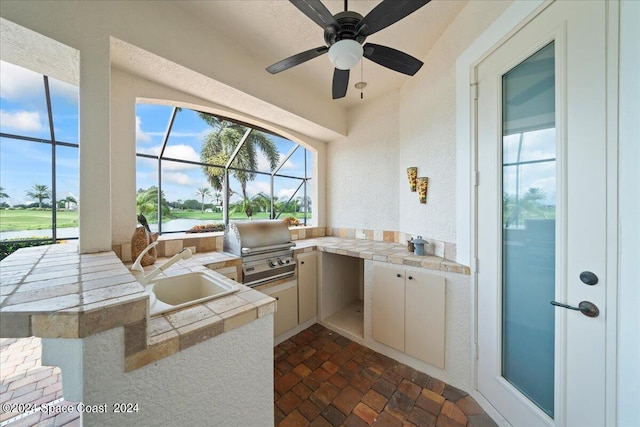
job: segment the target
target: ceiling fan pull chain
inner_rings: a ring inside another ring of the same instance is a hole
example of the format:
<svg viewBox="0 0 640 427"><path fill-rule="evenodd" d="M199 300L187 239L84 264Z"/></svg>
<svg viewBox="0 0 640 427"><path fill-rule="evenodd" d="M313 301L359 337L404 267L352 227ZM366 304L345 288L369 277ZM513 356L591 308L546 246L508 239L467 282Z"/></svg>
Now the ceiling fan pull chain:
<svg viewBox="0 0 640 427"><path fill-rule="evenodd" d="M363 62L364 62L361 58L360 64L361 62L361 77L360 82L364 82L363 77ZM361 94L361 99L363 99L363 87L365 86L361 86L361 90L360 88Z"/></svg>

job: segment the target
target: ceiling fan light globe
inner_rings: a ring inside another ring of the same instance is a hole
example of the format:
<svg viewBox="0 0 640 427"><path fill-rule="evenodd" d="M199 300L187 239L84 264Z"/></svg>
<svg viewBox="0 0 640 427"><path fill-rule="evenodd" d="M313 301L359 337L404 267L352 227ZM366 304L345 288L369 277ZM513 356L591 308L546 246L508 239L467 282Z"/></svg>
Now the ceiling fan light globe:
<svg viewBox="0 0 640 427"><path fill-rule="evenodd" d="M342 70L348 70L352 68L362 59L363 53L362 45L354 40L344 39L337 42L331 46L328 53L330 61L331 61L335 68Z"/></svg>

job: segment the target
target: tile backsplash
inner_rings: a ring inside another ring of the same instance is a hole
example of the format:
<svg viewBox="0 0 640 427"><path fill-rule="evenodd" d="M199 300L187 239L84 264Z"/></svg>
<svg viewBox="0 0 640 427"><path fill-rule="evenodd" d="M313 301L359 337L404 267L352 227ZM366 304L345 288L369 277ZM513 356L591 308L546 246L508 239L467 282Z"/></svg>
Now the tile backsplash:
<svg viewBox="0 0 640 427"><path fill-rule="evenodd" d="M329 236L351 239L358 239L405 244L416 235L397 231L328 227L294 227L290 229L292 241ZM221 231L212 233L202 233L164 236L159 239L159 243L156 247L159 257L169 257L174 255L184 247L188 247L193 251L198 253L205 252L222 251L224 235ZM456 244L432 239L427 236L422 237L431 243L425 247L426 253L435 255L452 261L456 260ZM132 262L130 243L112 245L112 249L123 262Z"/></svg>

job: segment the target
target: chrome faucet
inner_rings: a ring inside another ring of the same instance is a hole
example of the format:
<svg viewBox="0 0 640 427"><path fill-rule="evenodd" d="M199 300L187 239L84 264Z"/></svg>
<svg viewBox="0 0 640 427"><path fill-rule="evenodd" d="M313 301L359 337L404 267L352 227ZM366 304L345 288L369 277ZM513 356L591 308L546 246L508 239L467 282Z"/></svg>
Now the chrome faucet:
<svg viewBox="0 0 640 427"><path fill-rule="evenodd" d="M191 258L192 254L191 250L187 248L184 248L160 266L147 274L137 278L138 280L143 286L147 284L159 274L179 260ZM156 241L147 246L138 257L130 269L133 271L139 271L144 273L144 270L141 264L141 261L144 255L152 248L156 246L159 242Z"/></svg>

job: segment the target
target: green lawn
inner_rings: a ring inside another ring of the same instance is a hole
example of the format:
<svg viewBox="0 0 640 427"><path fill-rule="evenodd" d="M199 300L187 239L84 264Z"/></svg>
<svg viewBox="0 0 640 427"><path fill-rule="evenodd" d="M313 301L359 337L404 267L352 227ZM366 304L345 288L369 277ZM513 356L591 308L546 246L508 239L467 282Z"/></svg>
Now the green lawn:
<svg viewBox="0 0 640 427"><path fill-rule="evenodd" d="M51 210L41 210L43 211L21 209L11 210L0 209L0 231L13 231L30 230L51 229ZM210 212L172 210L169 218L163 218L164 222L173 219L188 219L209 220L213 223L217 223L222 222L222 212L216 212L214 213ZM58 228L74 227L78 226L78 211L58 211L57 216ZM268 219L269 214L265 212L256 212L253 217L255 219ZM248 219L244 213L231 214L231 219ZM284 213L280 215L281 219L294 214L289 213ZM294 215L301 220L304 216L301 212ZM149 222L157 222L152 218L148 218ZM311 219L311 214L307 217Z"/></svg>
<svg viewBox="0 0 640 427"><path fill-rule="evenodd" d="M41 210L43 211L21 209L11 210L2 209L0 212L0 231L11 231L30 230L51 229L51 210ZM78 211L59 211L57 214L57 224L58 228L74 227L78 226Z"/></svg>
<svg viewBox="0 0 640 427"><path fill-rule="evenodd" d="M210 220L213 222L222 222L223 218L221 212L209 212L172 210L169 218L163 218L163 222L173 219L187 219ZM255 212L252 219L268 219L270 214L266 212ZM289 216L295 216L300 219L304 218L304 213L296 213L295 215L291 213L282 213L279 217L282 219ZM247 219L246 214L242 213L231 213L231 219ZM308 218L311 218L311 214L308 214Z"/></svg>

